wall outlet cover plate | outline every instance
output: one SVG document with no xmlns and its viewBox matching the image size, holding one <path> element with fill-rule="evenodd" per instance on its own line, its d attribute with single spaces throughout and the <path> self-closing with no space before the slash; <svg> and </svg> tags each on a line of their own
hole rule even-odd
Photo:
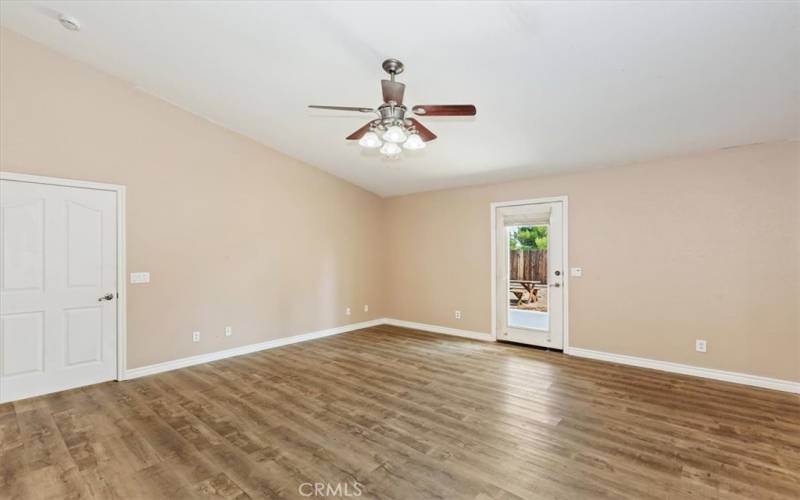
<svg viewBox="0 0 800 500">
<path fill-rule="evenodd" d="M 150 283 L 150 272 L 135 272 L 130 274 L 130 284 Z"/>
</svg>

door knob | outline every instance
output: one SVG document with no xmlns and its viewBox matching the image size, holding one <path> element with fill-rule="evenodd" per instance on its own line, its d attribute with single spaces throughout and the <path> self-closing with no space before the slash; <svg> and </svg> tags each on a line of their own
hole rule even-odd
<svg viewBox="0 0 800 500">
<path fill-rule="evenodd" d="M 98 299 L 99 302 L 106 300 L 108 301 L 113 300 L 114 296 L 114 294 L 113 293 L 109 293 L 103 296 Z"/>
<path fill-rule="evenodd" d="M 561 285 L 561 284 L 557 282 L 552 284 L 551 285 L 551 286 L 556 287 L 560 287 Z"/>
</svg>

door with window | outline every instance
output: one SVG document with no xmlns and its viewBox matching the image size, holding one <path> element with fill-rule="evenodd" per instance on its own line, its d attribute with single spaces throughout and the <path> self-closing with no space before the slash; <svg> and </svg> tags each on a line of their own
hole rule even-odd
<svg viewBox="0 0 800 500">
<path fill-rule="evenodd" d="M 114 379 L 117 365 L 117 194 L 111 191 L 2 179 L 0 183 L 0 401 L 9 401 Z"/>
<path fill-rule="evenodd" d="M 497 339 L 563 350 L 565 277 L 564 272 L 564 201 L 546 202 L 495 207 L 496 248 L 495 277 Z"/>
</svg>

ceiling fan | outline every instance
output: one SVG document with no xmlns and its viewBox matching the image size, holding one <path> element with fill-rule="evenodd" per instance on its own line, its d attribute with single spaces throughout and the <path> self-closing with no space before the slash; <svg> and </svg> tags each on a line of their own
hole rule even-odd
<svg viewBox="0 0 800 500">
<path fill-rule="evenodd" d="M 362 147 L 370 149 L 380 148 L 380 152 L 389 158 L 397 158 L 403 149 L 416 150 L 424 148 L 427 143 L 438 137 L 413 117 L 406 117 L 407 108 L 403 103 L 405 84 L 395 81 L 395 77 L 404 71 L 404 64 L 396 59 L 387 59 L 382 64 L 383 69 L 389 74 L 390 80 L 381 80 L 383 103 L 375 109 L 363 107 L 310 105 L 309 108 L 368 113 L 375 113 L 379 116 L 345 138 L 349 140 L 358 140 Z M 415 105 L 410 109 L 414 114 L 420 116 L 476 116 L 476 107 L 472 105 Z"/>
</svg>

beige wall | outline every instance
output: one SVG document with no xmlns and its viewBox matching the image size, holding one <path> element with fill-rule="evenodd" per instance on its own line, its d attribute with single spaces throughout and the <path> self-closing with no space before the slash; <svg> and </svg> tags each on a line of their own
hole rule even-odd
<svg viewBox="0 0 800 500">
<path fill-rule="evenodd" d="M 570 263 L 584 268 L 584 277 L 570 281 L 570 333 L 573 346 L 800 381 L 800 145 L 790 143 L 745 147 L 636 166 L 604 169 L 580 174 L 434 192 L 382 200 L 372 194 L 137 91 L 127 84 L 4 30 L 0 35 L 0 166 L 2 170 L 123 184 L 128 187 L 128 271 L 151 271 L 152 284 L 129 286 L 129 368 L 385 316 L 482 332 L 490 332 L 490 202 L 566 194 L 570 196 Z M 709 340 L 709 353 L 697 355 L 692 348 L 697 337 Z M 190 342 L 191 330 L 201 330 L 204 339 L 198 345 Z M 222 336 L 226 324 L 234 327 L 233 338 Z M 463 320 L 453 320 L 454 309 L 463 311 Z M 346 306 L 354 308 L 352 317 L 343 315 Z"/>
<path fill-rule="evenodd" d="M 410 195 L 387 200 L 386 226 L 390 228 L 390 293 L 387 304 L 389 317 L 482 332 L 491 332 L 490 249 L 490 202 L 560 195 L 569 195 L 569 264 L 583 267 L 584 277 L 570 279 L 570 344 L 577 347 L 800 381 L 800 146 L 797 142 L 745 147 L 634 166 L 603 169 L 585 173 Z M 694 352 L 694 339 L 707 339 L 710 346 L 706 355 Z M 462 321 L 453 319 L 453 310 L 462 310 Z"/>
<path fill-rule="evenodd" d="M 374 251 L 372 239 L 381 226 L 381 198 L 138 91 L 126 84 L 7 31 L 1 32 L 0 45 L 0 170 L 123 184 L 128 188 L 128 271 L 151 271 L 152 283 L 128 286 L 128 367 L 134 367 L 342 325 L 383 316 L 380 254 Z M 191 343 L 191 331 L 201 330 L 202 342 Z M 225 338 L 224 326 L 231 325 L 235 335 Z M 353 316 L 343 315 L 347 305 L 353 308 Z M 370 313 L 363 313 L 363 304 L 370 304 Z"/>
</svg>

